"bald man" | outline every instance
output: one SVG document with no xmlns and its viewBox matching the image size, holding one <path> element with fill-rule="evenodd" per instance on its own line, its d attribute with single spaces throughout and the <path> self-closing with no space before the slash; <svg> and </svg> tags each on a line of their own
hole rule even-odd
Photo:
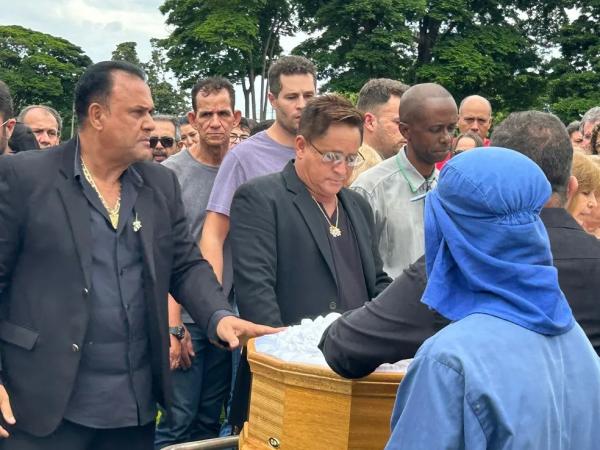
<svg viewBox="0 0 600 450">
<path fill-rule="evenodd" d="M 24 108 L 18 115 L 17 120 L 25 124 L 31 129 L 35 136 L 41 149 L 58 145 L 60 142 L 60 133 L 62 124 L 62 120 L 59 114 L 55 109 L 45 105 L 31 105 Z"/>
<path fill-rule="evenodd" d="M 458 116 L 457 106 L 451 94 L 441 86 L 433 83 L 414 85 L 403 94 L 400 101 L 399 128 L 407 142 L 398 153 L 361 174 L 353 184 L 352 189 L 362 195 L 370 204 L 374 214 L 379 251 L 384 263 L 384 270 L 392 277 L 396 277 L 410 264 L 424 253 L 423 211 L 425 194 L 437 184 L 438 172 L 435 167 L 436 163 L 444 160 L 449 154 Z"/>
<path fill-rule="evenodd" d="M 487 136 L 492 123 L 492 108 L 490 102 L 484 97 L 477 95 L 472 95 L 465 98 L 461 103 L 459 109 L 459 115 L 458 126 L 460 133 L 466 133 L 470 132 L 479 135 L 484 142 L 484 145 L 489 145 L 489 140 Z"/>
</svg>

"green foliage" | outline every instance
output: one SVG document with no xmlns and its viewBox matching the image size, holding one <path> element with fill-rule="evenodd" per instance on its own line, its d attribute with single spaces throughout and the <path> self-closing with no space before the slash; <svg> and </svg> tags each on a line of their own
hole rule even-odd
<svg viewBox="0 0 600 450">
<path fill-rule="evenodd" d="M 548 101 L 551 111 L 558 115 L 565 123 L 579 119 L 589 108 L 600 105 L 600 2 L 581 1 L 577 3 L 579 14 L 573 22 L 566 24 L 558 30 L 555 36 L 556 43 L 560 46 L 561 56 L 552 60 L 548 65 L 549 79 Z"/>
<path fill-rule="evenodd" d="M 312 57 L 318 65 L 320 78 L 326 80 L 324 90 L 357 92 L 368 79 L 378 77 L 394 78 L 410 84 L 428 81 L 440 83 L 449 89 L 458 101 L 470 94 L 480 94 L 490 99 L 496 112 L 543 106 L 547 84 L 542 61 L 548 52 L 550 37 L 567 22 L 566 9 L 571 7 L 574 2 L 566 0 L 444 0 L 438 1 L 416 0 L 383 0 L 375 2 L 367 0 L 297 0 L 301 26 L 315 36 L 300 44 L 294 51 Z"/>
<path fill-rule="evenodd" d="M 432 63 L 419 66 L 416 70 L 416 81 L 436 82 L 444 86 L 459 100 L 471 94 L 482 94 L 492 102 L 495 111 L 510 111 L 521 110 L 539 106 L 539 98 L 545 87 L 544 78 L 533 70 L 540 65 L 540 60 L 535 51 L 534 43 L 518 29 L 501 25 L 490 27 L 472 25 L 468 27 L 460 34 L 444 36 L 432 50 Z"/>
<path fill-rule="evenodd" d="M 242 83 L 246 98 L 246 104 L 252 102 L 252 112 L 247 109 L 246 114 L 255 117 L 256 105 L 262 112 L 265 99 L 266 91 L 259 97 L 254 91 L 254 83 L 257 77 L 265 73 L 272 59 L 281 53 L 279 37 L 291 34 L 294 28 L 291 22 L 291 6 L 288 0 L 166 0 L 160 8 L 161 12 L 166 15 L 166 23 L 172 27 L 172 34 L 160 43 L 167 50 L 168 66 L 176 75 L 184 87 L 190 88 L 199 77 L 218 75 L 226 77 L 234 83 Z"/>
<path fill-rule="evenodd" d="M 63 138 L 69 138 L 69 125 L 72 119 L 72 108 L 74 87 L 80 76 L 91 61 L 80 48 L 63 39 L 17 26 L 0 26 L 0 77 L 10 88 L 17 111 L 30 104 L 48 104 L 58 110 L 62 117 L 64 126 Z"/>
<path fill-rule="evenodd" d="M 132 42 L 125 42 L 118 44 L 112 55 L 113 60 L 127 61 L 140 67 L 146 72 L 148 84 L 151 90 L 156 112 L 160 114 L 169 114 L 179 116 L 188 111 L 190 107 L 183 92 L 179 88 L 175 86 L 166 78 L 169 71 L 166 64 L 166 57 L 163 49 L 159 47 L 157 39 L 151 39 L 152 52 L 150 60 L 146 63 L 142 63 L 139 58 L 136 47 L 138 43 Z"/>
<path fill-rule="evenodd" d="M 112 61 L 126 61 L 138 66 L 141 66 L 141 62 L 139 59 L 136 48 L 137 44 L 138 43 L 129 41 L 127 42 L 119 43 L 116 48 L 112 53 Z"/>
<path fill-rule="evenodd" d="M 310 0 L 298 0 L 302 29 L 319 35 L 308 39 L 294 49 L 294 53 L 305 55 L 315 61 L 319 70 L 319 78 L 329 80 L 323 85 L 323 90 L 358 92 L 363 84 L 371 78 L 382 77 L 401 79 L 405 78 L 411 55 L 408 50 L 412 41 L 412 34 L 407 24 L 406 11 L 414 8 L 416 2 L 411 0 L 382 0 L 375 2 L 368 0 L 337 0 L 322 2 L 317 2 Z"/>
</svg>

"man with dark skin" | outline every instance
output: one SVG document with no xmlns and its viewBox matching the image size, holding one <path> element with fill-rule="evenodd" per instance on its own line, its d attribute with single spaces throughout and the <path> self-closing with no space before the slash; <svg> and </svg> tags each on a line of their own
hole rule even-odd
<svg viewBox="0 0 600 450">
<path fill-rule="evenodd" d="M 387 159 L 359 176 L 351 188 L 362 195 L 370 204 L 373 210 L 380 253 L 384 263 L 384 270 L 393 278 L 397 276 L 412 262 L 424 253 L 423 220 L 423 198 L 426 192 L 436 185 L 438 173 L 435 167 L 436 163 L 445 159 L 451 150 L 452 139 L 458 118 L 457 106 L 450 93 L 440 85 L 430 83 L 414 85 L 402 95 L 400 103 L 399 128 L 407 143 L 395 156 Z"/>
<path fill-rule="evenodd" d="M 600 355 L 600 316 L 597 306 L 597 293 L 600 289 L 600 243 L 596 238 L 586 233 L 569 214 L 564 207 L 568 200 L 577 191 L 577 180 L 570 175 L 573 152 L 567 131 L 558 118 L 550 114 L 536 111 L 529 111 L 510 114 L 505 121 L 497 126 L 491 138 L 492 146 L 511 148 L 527 156 L 540 166 L 551 184 L 553 193 L 540 214 L 549 236 L 554 264 L 558 271 L 559 283 L 573 311 L 574 316 L 581 325 L 596 351 Z M 346 313 L 326 330 L 319 345 L 332 369 L 341 375 L 352 379 L 366 376 L 384 362 L 392 363 L 401 359 L 412 358 L 423 342 L 448 324 L 449 320 L 427 307 L 421 300 L 427 281 L 424 255 L 412 264 L 378 297 L 364 306 Z"/>
</svg>

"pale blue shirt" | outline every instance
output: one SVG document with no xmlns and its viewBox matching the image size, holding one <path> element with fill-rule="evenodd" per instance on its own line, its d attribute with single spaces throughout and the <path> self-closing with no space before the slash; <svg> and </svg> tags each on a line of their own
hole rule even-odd
<svg viewBox="0 0 600 450">
<path fill-rule="evenodd" d="M 442 329 L 423 344 L 400 385 L 392 417 L 392 433 L 385 450 L 408 449 L 412 450 L 481 449 L 508 450 L 592 450 L 600 447 L 600 360 L 578 323 L 566 333 L 555 336 L 545 336 L 491 315 L 473 314 Z"/>
<path fill-rule="evenodd" d="M 425 179 L 409 161 L 403 148 L 394 156 L 380 163 L 359 175 L 350 188 L 365 198 L 371 206 L 374 216 L 376 238 L 379 244 L 379 250 L 384 266 L 384 271 L 394 279 L 406 268 L 424 254 L 424 194 L 437 184 L 438 173 L 437 168 L 429 178 Z"/>
</svg>

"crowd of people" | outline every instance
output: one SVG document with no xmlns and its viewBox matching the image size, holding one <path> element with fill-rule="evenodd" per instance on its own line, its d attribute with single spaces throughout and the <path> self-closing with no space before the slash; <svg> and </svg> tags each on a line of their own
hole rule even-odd
<svg viewBox="0 0 600 450">
<path fill-rule="evenodd" d="M 15 115 L 8 86 L 0 80 L 0 199 L 0 375 L 1 449 L 155 448 L 238 433 L 247 418 L 251 376 L 243 345 L 248 339 L 331 312 L 344 313 L 324 333 L 319 346 L 332 369 L 348 379 L 366 376 L 381 364 L 415 358 L 398 392 L 388 445 L 389 449 L 480 448 L 593 449 L 600 434 L 595 424 L 600 420 L 600 209 L 600 105 L 567 126 L 549 112 L 511 112 L 503 122 L 494 125 L 491 102 L 476 93 L 458 101 L 442 86 L 431 82 L 409 86 L 391 79 L 371 79 L 361 88 L 356 105 L 336 94 L 317 95 L 315 65 L 305 57 L 283 56 L 268 71 L 269 100 L 276 119 L 259 123 L 240 116 L 233 85 L 222 76 L 199 79 L 191 91 L 192 110 L 179 117 L 155 113 L 151 93 L 142 70 L 128 62 L 108 61 L 90 65 L 76 86 L 74 101 L 79 128 L 74 138 L 61 143 L 62 117 L 49 105 L 28 105 Z"/>
</svg>

